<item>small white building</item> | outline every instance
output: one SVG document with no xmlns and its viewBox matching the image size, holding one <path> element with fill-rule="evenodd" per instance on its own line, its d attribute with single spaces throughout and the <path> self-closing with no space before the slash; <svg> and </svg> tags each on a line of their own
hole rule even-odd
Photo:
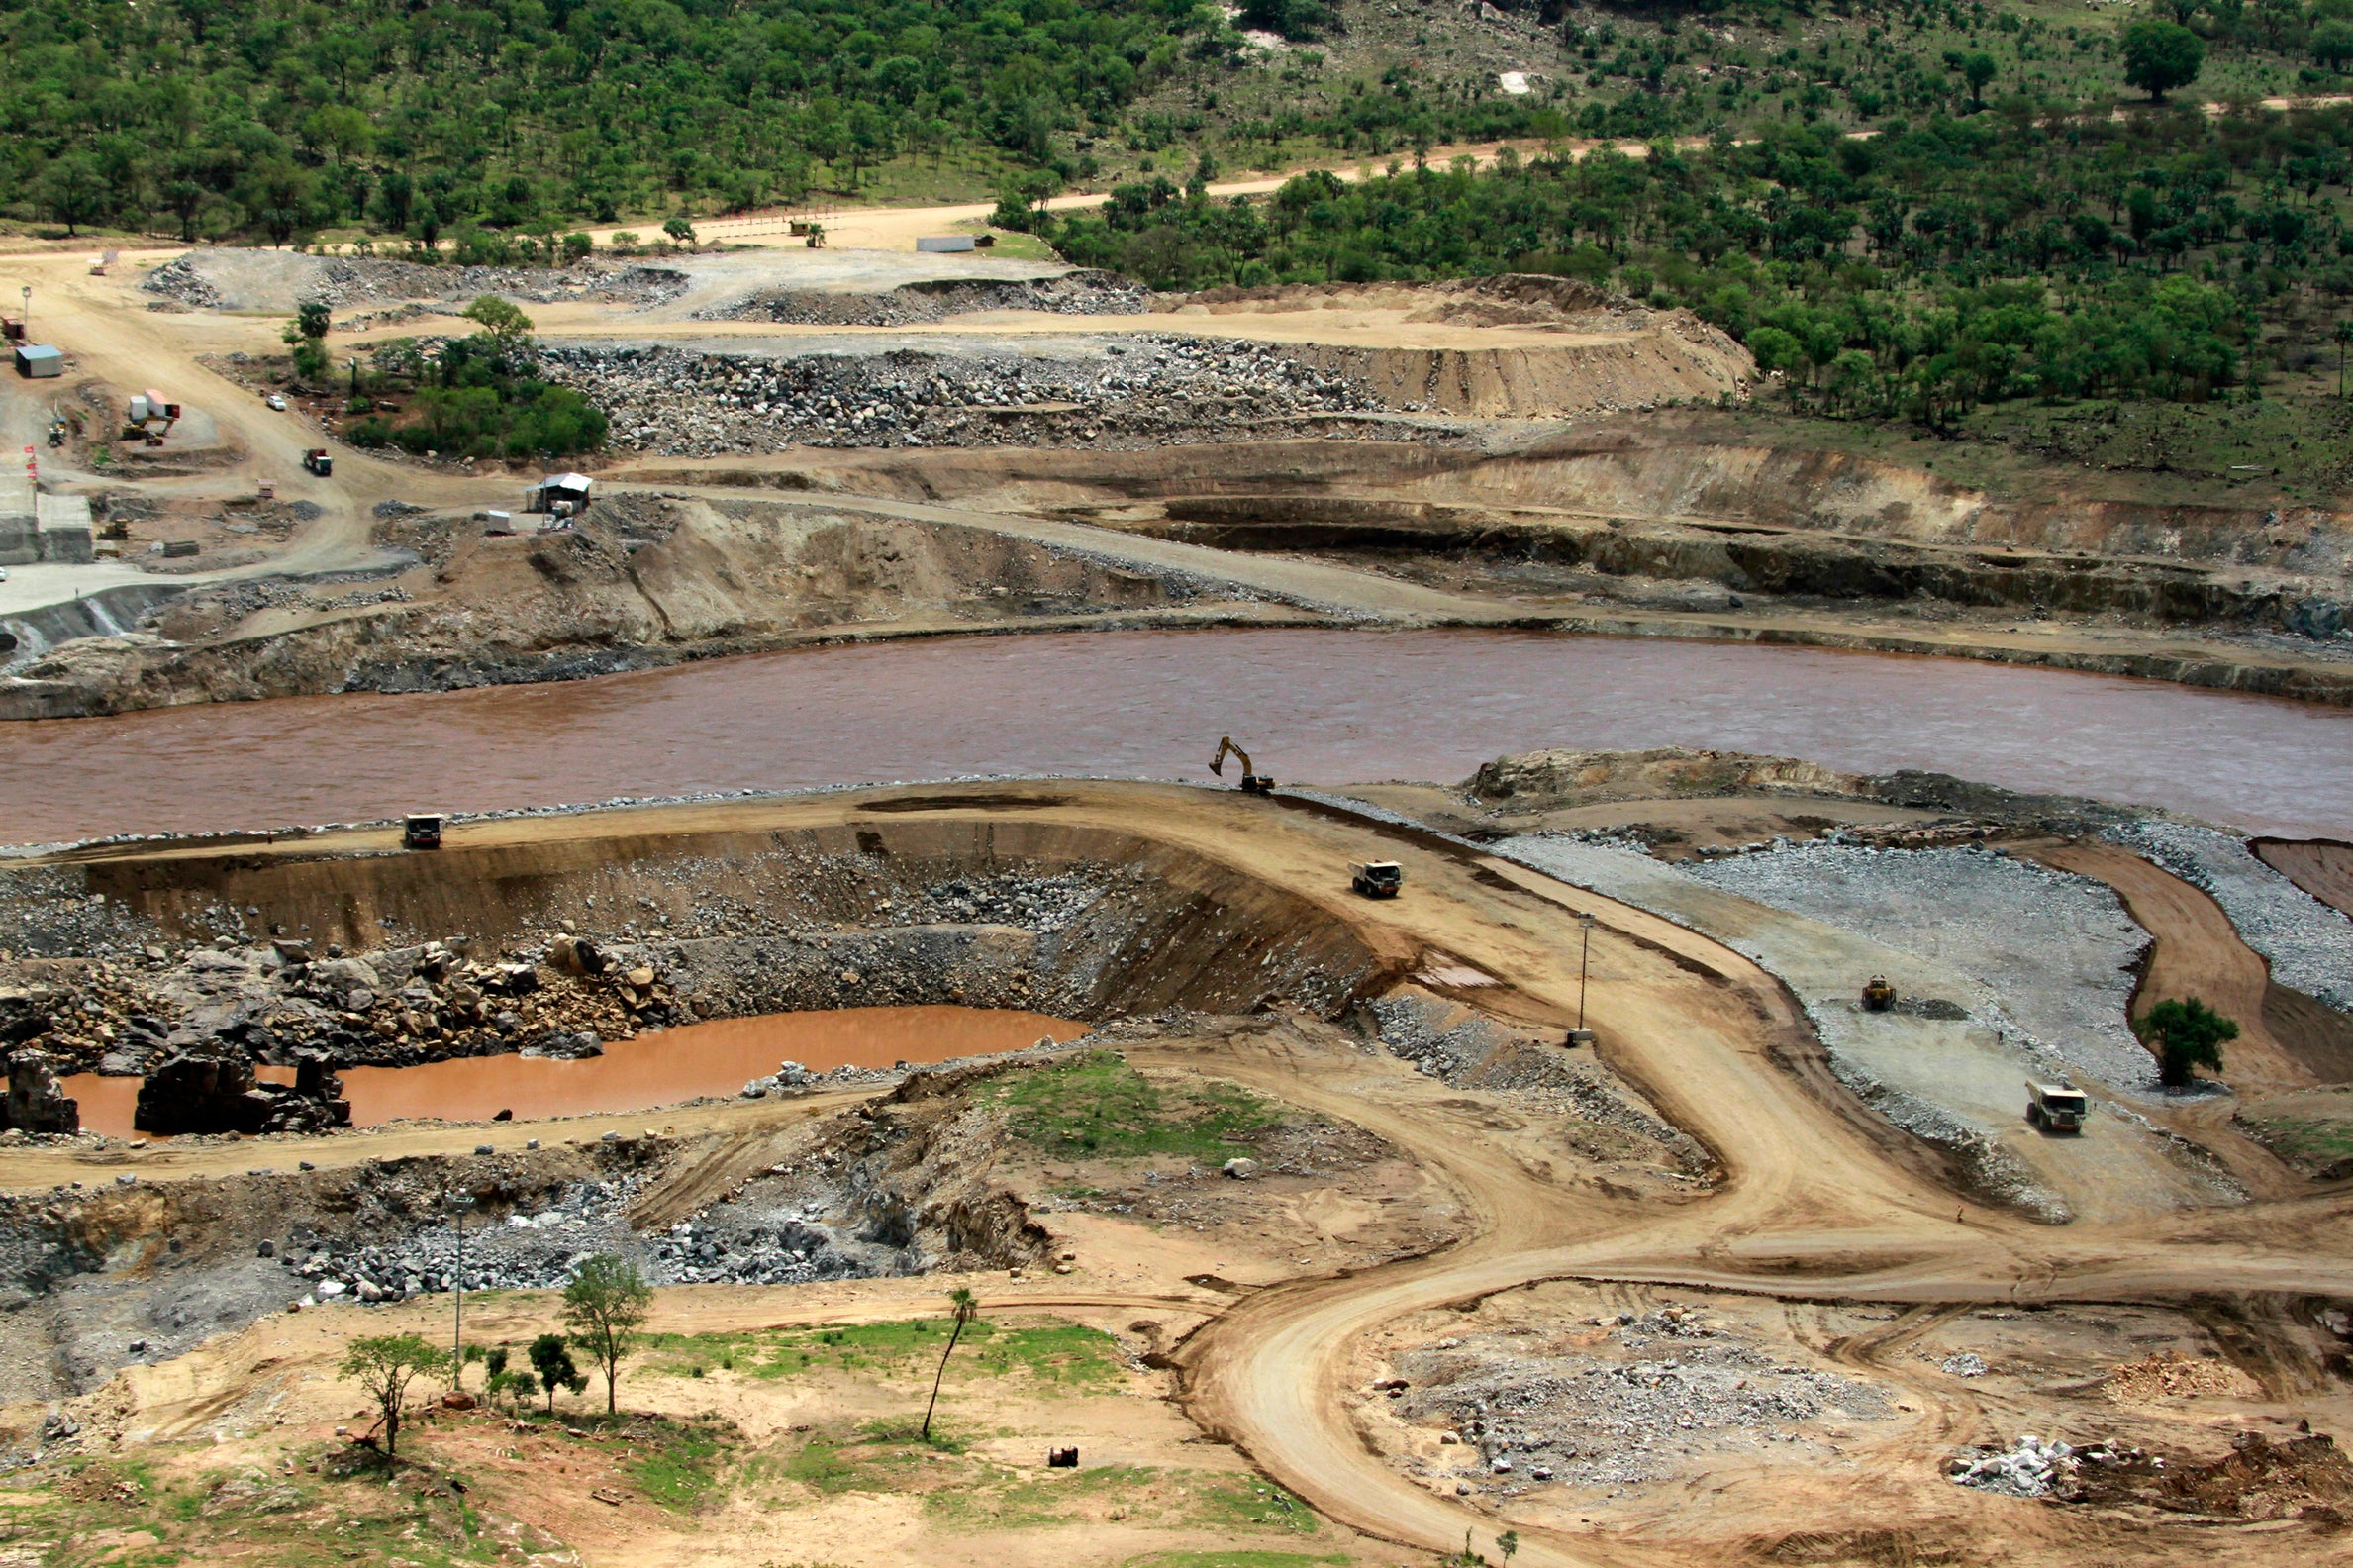
<svg viewBox="0 0 2353 1568">
<path fill-rule="evenodd" d="M 15 348 L 15 365 L 19 375 L 30 378 L 46 378 L 62 376 L 66 357 L 60 348 L 46 344 L 19 343 Z"/>
<path fill-rule="evenodd" d="M 547 476 L 527 491 L 526 510 L 535 513 L 551 513 L 557 510 L 558 503 L 569 503 L 568 511 L 574 515 L 582 511 L 590 504 L 593 479 L 577 473 L 562 473 Z"/>
</svg>

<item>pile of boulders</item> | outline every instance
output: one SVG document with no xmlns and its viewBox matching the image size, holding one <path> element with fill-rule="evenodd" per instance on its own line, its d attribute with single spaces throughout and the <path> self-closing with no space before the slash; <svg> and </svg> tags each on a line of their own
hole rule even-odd
<svg viewBox="0 0 2353 1568">
<path fill-rule="evenodd" d="M 920 325 L 962 314 L 991 311 L 1031 311 L 1063 315 L 1139 315 L 1151 311 L 1151 292 L 1135 281 L 1111 272 L 1082 268 L 1047 279 L 955 278 L 919 281 L 879 294 L 801 289 L 762 290 L 744 298 L 694 312 L 699 320 L 754 320 L 813 325 L 891 327 Z"/>
<path fill-rule="evenodd" d="M 543 373 L 580 391 L 607 413 L 615 448 L 685 457 L 763 452 L 799 445 L 845 447 L 1234 440 L 1314 417 L 1379 412 L 1381 405 L 1364 387 L 1319 369 L 1276 345 L 1141 334 L 1084 351 L 1045 357 L 996 347 L 947 352 L 914 350 L 774 357 L 700 352 L 673 346 L 552 346 L 542 356 Z"/>
<path fill-rule="evenodd" d="M 158 1063 L 145 1076 L 135 1108 L 134 1130 L 161 1135 L 284 1132 L 314 1133 L 350 1126 L 350 1107 L 340 1081 L 322 1055 L 299 1052 L 296 1082 L 291 1086 L 257 1080 L 251 1061 L 241 1054 L 177 1052 Z"/>
<path fill-rule="evenodd" d="M 2062 1440 L 2045 1441 L 2036 1434 L 2022 1434 L 2013 1448 L 2007 1450 L 1970 1449 L 1947 1460 L 1947 1477 L 1958 1485 L 2018 1497 L 2035 1498 L 2047 1496 L 2082 1466 L 2075 1448 Z"/>
<path fill-rule="evenodd" d="M 539 304 L 581 300 L 651 306 L 676 298 L 689 287 L 686 275 L 672 268 L 589 260 L 562 267 L 430 265 L 393 258 L 328 256 L 289 258 L 290 264 L 303 264 L 311 274 L 298 286 L 297 298 L 340 308 L 353 304 L 386 304 L 409 300 L 440 300 L 460 306 L 484 294 L 497 294 Z M 213 276 L 211 258 L 200 248 L 153 269 L 142 283 L 143 290 L 186 305 L 210 309 L 222 307 L 227 297 Z"/>
</svg>

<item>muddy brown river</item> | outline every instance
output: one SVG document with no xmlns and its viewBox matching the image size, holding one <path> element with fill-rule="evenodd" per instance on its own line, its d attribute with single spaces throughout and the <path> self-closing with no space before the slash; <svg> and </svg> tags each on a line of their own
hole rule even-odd
<svg viewBox="0 0 2353 1568">
<path fill-rule="evenodd" d="M 507 1109 L 518 1120 L 639 1110 L 737 1093 L 748 1080 L 774 1073 L 782 1060 L 793 1060 L 818 1073 L 839 1066 L 889 1067 L 899 1062 L 924 1063 L 1024 1049 L 1049 1036 L 1060 1042 L 1086 1033 L 1086 1025 L 1022 1011 L 928 1006 L 827 1010 L 715 1021 L 651 1032 L 610 1044 L 600 1057 L 574 1061 L 505 1055 L 462 1058 L 405 1068 L 349 1068 L 341 1073 L 357 1127 L 413 1118 L 486 1122 Z M 84 1130 L 131 1137 L 139 1078 L 75 1074 L 60 1081 L 78 1102 Z M 293 1070 L 262 1068 L 260 1076 L 291 1083 Z"/>
<path fill-rule="evenodd" d="M 421 695 L 305 698 L 13 725 L 0 734 L 0 842 L 46 842 L 130 832 L 257 829 L 385 818 L 411 809 L 467 812 L 702 792 L 1049 773 L 1207 780 L 1206 757 L 1228 731 L 1282 781 L 1462 780 L 1485 758 L 1534 747 L 1621 748 L 1676 744 L 1797 755 L 1854 771 L 1923 768 L 2018 788 L 2145 803 L 2283 836 L 2353 834 L 2353 711 L 2126 679 L 1950 659 L 1534 633 L 1269 631 L 1109 633 L 906 641 L 735 658 L 582 681 Z"/>
</svg>

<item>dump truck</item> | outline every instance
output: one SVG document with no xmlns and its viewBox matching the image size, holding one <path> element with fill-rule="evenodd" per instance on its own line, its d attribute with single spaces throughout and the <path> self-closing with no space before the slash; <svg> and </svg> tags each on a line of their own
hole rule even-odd
<svg viewBox="0 0 2353 1568">
<path fill-rule="evenodd" d="M 301 465 L 307 470 L 320 477 L 331 477 L 333 470 L 333 457 L 326 448 L 310 448 L 305 451 Z"/>
<path fill-rule="evenodd" d="M 1238 786 L 1243 792 L 1270 796 L 1276 781 L 1270 776 L 1259 775 L 1254 770 L 1249 755 L 1228 736 L 1223 736 L 1210 764 L 1212 772 L 1223 777 L 1223 762 L 1229 754 L 1239 761 L 1241 774 Z"/>
<path fill-rule="evenodd" d="M 407 815 L 404 821 L 403 846 L 410 849 L 436 849 L 441 846 L 444 818 L 441 814 L 419 813 Z"/>
<path fill-rule="evenodd" d="M 1398 896 L 1404 879 L 1404 870 L 1400 863 L 1392 861 L 1352 863 L 1350 867 L 1352 890 L 1358 895 L 1373 899 L 1390 899 Z"/>
<path fill-rule="evenodd" d="M 2088 1111 L 2088 1100 L 2085 1093 L 2069 1083 L 2052 1084 L 2029 1081 L 2026 1085 L 2028 1099 L 2025 1116 L 2030 1125 L 2051 1132 L 2081 1132 Z"/>
</svg>

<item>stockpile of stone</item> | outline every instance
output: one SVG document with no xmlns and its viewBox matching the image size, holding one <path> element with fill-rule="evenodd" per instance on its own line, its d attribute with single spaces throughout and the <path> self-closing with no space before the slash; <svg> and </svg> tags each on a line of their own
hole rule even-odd
<svg viewBox="0 0 2353 1568">
<path fill-rule="evenodd" d="M 2007 1450 L 1971 1450 L 1948 1461 L 1948 1477 L 1957 1485 L 2018 1497 L 2045 1497 L 2081 1467 L 2076 1449 L 2062 1440 L 2045 1441 L 2035 1434 L 2022 1434 L 2013 1448 Z"/>
<path fill-rule="evenodd" d="M 1381 405 L 1362 388 L 1290 357 L 1278 346 L 1151 334 L 1101 345 L 1098 351 L 1046 358 L 994 347 L 945 353 L 912 349 L 862 354 L 833 353 L 785 358 L 706 353 L 668 346 L 551 346 L 542 355 L 544 373 L 582 392 L 608 414 L 614 447 L 681 457 L 765 452 L 796 446 L 974 445 L 1235 439 L 1252 428 L 1327 415 L 1375 413 Z"/>
<path fill-rule="evenodd" d="M 913 282 L 881 294 L 799 289 L 763 290 L 741 299 L 694 312 L 697 319 L 765 321 L 812 325 L 891 327 L 924 325 L 956 315 L 994 311 L 1030 311 L 1063 315 L 1139 315 L 1151 311 L 1151 293 L 1144 286 L 1113 272 L 1083 269 L 1044 279 L 941 279 Z"/>
<path fill-rule="evenodd" d="M 461 305 L 483 294 L 498 294 L 537 303 L 588 300 L 648 306 L 676 298 L 689 286 L 685 273 L 657 266 L 587 261 L 566 267 L 436 266 L 392 258 L 281 256 L 276 263 L 297 273 L 291 280 L 298 300 L 323 302 L 333 308 L 413 300 L 440 300 Z M 197 249 L 153 269 L 141 285 L 145 291 L 191 306 L 216 309 L 235 302 L 238 285 L 223 286 L 221 268 L 234 266 L 239 285 L 252 269 L 251 258 Z"/>
<path fill-rule="evenodd" d="M 1526 1354 L 1517 1336 L 1504 1333 L 1444 1339 L 1405 1355 L 1388 1389 L 1406 1420 L 1441 1422 L 1441 1443 L 1467 1449 L 1456 1491 L 1513 1490 L 1555 1480 L 1582 1486 L 1621 1485 L 1661 1478 L 1691 1455 L 1814 1439 L 1823 1420 L 1879 1421 L 1894 1414 L 1888 1396 L 1868 1383 L 1775 1358 L 1694 1309 L 1668 1303 L 1646 1314 L 1621 1313 L 1599 1322 L 1610 1332 L 1590 1353 Z"/>
</svg>

